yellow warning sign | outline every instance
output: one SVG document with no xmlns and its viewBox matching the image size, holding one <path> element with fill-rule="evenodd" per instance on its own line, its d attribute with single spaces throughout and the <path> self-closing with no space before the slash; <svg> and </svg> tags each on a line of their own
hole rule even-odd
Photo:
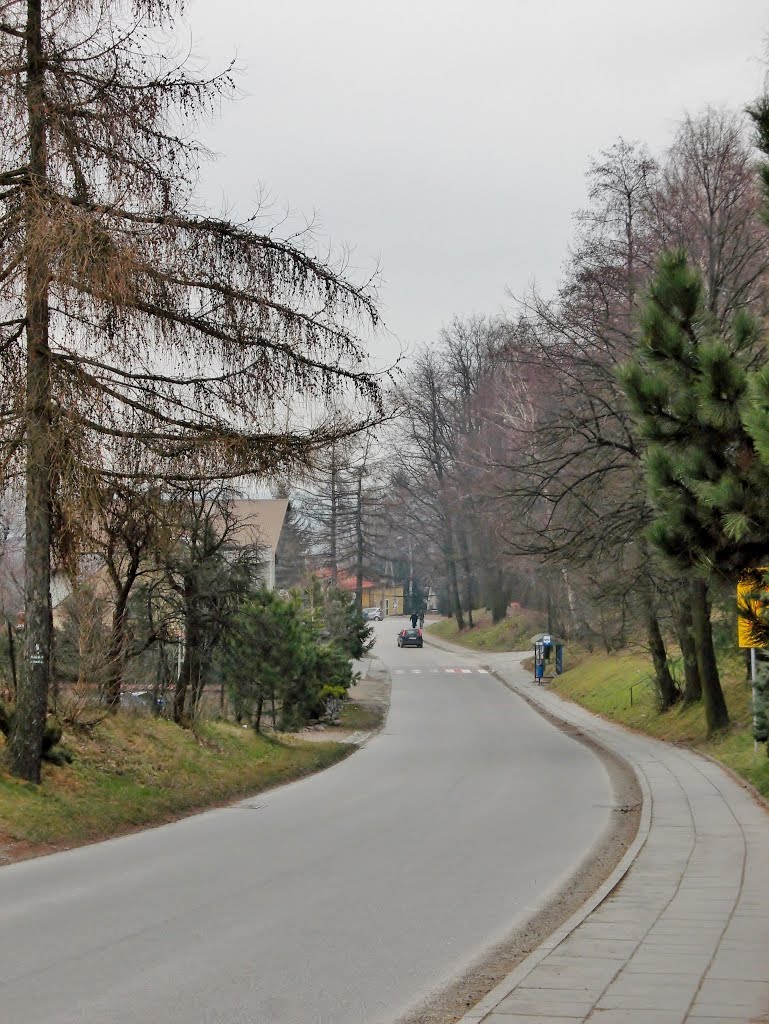
<svg viewBox="0 0 769 1024">
<path fill-rule="evenodd" d="M 756 636 L 756 631 L 749 618 L 744 616 L 741 612 L 747 612 L 757 617 L 760 610 L 769 604 L 769 585 L 766 580 L 766 576 L 769 572 L 769 568 L 763 567 L 743 571 L 737 583 L 738 633 L 738 647 L 743 648 L 765 648 L 768 644 Z M 762 596 L 763 600 L 757 598 L 758 593 Z"/>
</svg>

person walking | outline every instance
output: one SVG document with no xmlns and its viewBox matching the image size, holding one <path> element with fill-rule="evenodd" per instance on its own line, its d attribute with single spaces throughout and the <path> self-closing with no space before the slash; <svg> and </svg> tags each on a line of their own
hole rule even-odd
<svg viewBox="0 0 769 1024">
<path fill-rule="evenodd" d="M 423 609 L 419 614 L 419 628 L 423 630 L 425 618 L 425 613 Z"/>
<path fill-rule="evenodd" d="M 411 620 L 412 628 L 417 628 L 418 617 L 418 613 L 417 612 L 413 612 L 411 616 Z"/>
</svg>

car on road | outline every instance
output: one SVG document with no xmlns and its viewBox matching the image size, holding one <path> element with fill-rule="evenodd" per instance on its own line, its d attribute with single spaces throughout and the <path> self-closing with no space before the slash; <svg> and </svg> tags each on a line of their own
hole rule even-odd
<svg viewBox="0 0 769 1024">
<path fill-rule="evenodd" d="M 400 630 L 397 636 L 397 643 L 399 647 L 409 647 L 411 646 L 421 648 L 423 647 L 423 638 L 422 631 L 417 628 L 405 628 Z"/>
<path fill-rule="evenodd" d="M 364 621 L 381 621 L 382 619 L 381 607 L 371 607 L 363 609 L 362 613 Z"/>
</svg>

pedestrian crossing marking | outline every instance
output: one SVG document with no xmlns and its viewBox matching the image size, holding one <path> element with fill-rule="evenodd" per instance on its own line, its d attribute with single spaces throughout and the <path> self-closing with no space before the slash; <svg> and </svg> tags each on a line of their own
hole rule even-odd
<svg viewBox="0 0 769 1024">
<path fill-rule="evenodd" d="M 395 675 L 430 673 L 431 674 L 489 674 L 488 669 L 479 668 L 475 669 L 463 667 L 452 667 L 436 668 L 425 669 L 425 670 L 419 668 L 405 669 L 394 669 Z"/>
</svg>

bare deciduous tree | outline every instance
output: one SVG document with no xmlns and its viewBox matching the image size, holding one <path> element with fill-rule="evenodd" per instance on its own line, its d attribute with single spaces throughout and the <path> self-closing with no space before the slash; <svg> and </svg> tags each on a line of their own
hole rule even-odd
<svg viewBox="0 0 769 1024">
<path fill-rule="evenodd" d="M 233 90 L 230 72 L 205 80 L 175 57 L 170 32 L 182 3 L 162 0 L 4 0 L 0 25 L 0 135 L 2 142 L 0 258 L 1 466 L 24 479 L 26 495 L 26 670 L 19 692 L 10 747 L 12 770 L 22 778 L 39 781 L 41 739 L 46 716 L 50 658 L 49 588 L 51 547 L 60 546 L 64 558 L 75 550 L 83 505 L 95 500 L 106 478 L 127 478 L 110 456 L 113 441 L 129 438 L 144 446 L 161 475 L 184 479 L 187 459 L 205 452 L 223 475 L 262 472 L 309 461 L 335 437 L 348 435 L 379 414 L 379 384 L 366 370 L 358 332 L 378 319 L 370 288 L 346 280 L 343 267 L 313 251 L 311 237 L 286 240 L 258 229 L 258 221 L 239 223 L 194 212 L 194 186 L 204 150 L 193 139 L 194 122 Z M 336 392 L 347 393 L 350 413 L 344 420 L 290 418 L 297 394 L 316 411 Z"/>
</svg>

